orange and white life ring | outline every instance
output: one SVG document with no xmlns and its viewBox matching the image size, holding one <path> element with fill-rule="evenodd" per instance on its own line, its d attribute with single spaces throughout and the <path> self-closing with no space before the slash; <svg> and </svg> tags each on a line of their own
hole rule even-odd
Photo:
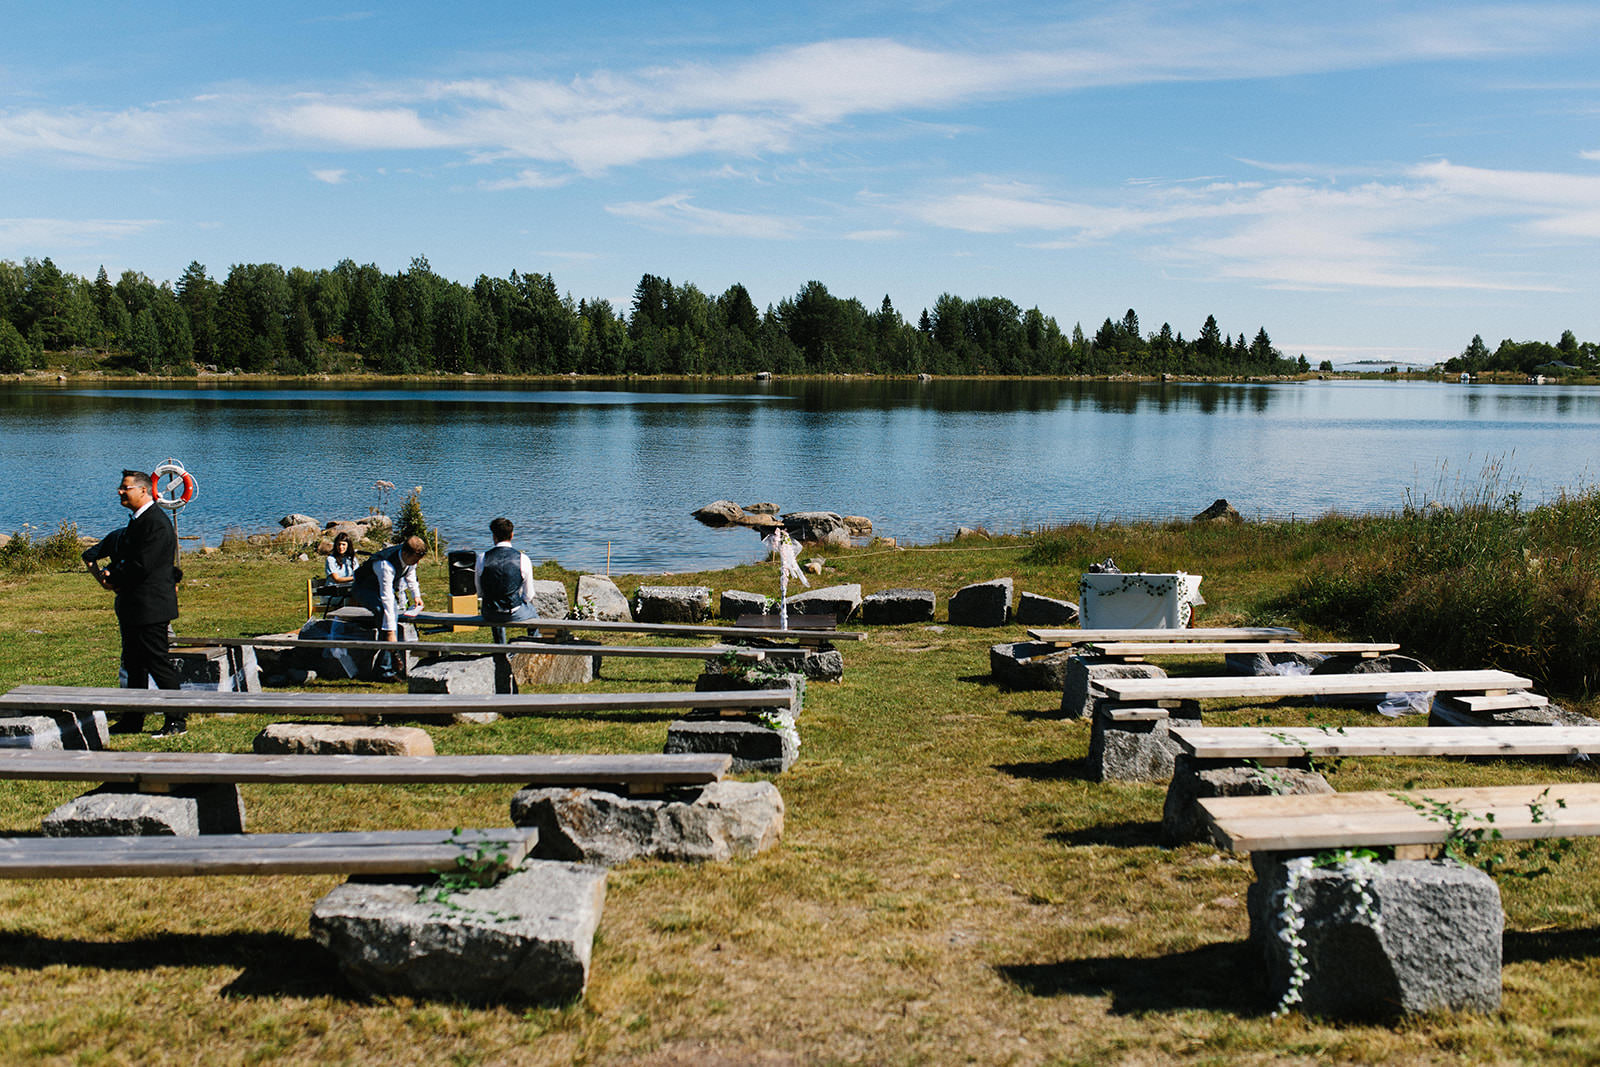
<svg viewBox="0 0 1600 1067">
<path fill-rule="evenodd" d="M 167 510 L 178 510 L 193 499 L 196 489 L 195 478 L 181 465 L 172 459 L 156 468 L 151 477 L 156 503 Z M 164 477 L 168 479 L 164 487 L 161 481 Z"/>
</svg>

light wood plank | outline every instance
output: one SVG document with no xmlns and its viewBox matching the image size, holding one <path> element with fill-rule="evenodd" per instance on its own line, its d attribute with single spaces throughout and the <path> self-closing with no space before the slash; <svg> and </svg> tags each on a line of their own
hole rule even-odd
<svg viewBox="0 0 1600 1067">
<path fill-rule="evenodd" d="M 190 837 L 0 838 L 0 878 L 182 876 L 348 873 L 353 874 L 417 874 L 454 868 L 457 857 L 474 855 L 481 846 L 504 849 L 507 867 L 521 863 L 537 844 L 538 832 L 526 827 L 453 833 L 449 830 L 298 834 L 210 835 Z"/>
<path fill-rule="evenodd" d="M 610 646 L 593 643 L 507 643 L 435 641 L 393 642 L 347 639 L 288 639 L 279 637 L 235 638 L 182 636 L 173 638 L 171 644 L 174 650 L 183 648 L 240 647 L 407 652 L 426 654 L 460 654 L 473 655 L 518 654 L 577 655 L 636 658 L 709 659 L 731 654 L 740 661 L 761 662 L 766 658 L 766 651 L 745 646 L 719 645 L 700 647 L 666 646 Z"/>
<path fill-rule="evenodd" d="M 1402 794 L 1375 792 L 1324 795 L 1204 798 L 1198 803 L 1219 844 L 1237 851 L 1303 851 L 1346 847 L 1438 844 L 1447 840 L 1451 830 L 1445 821 L 1429 817 L 1403 801 L 1402 796 L 1421 802 L 1438 801 L 1469 813 L 1465 826 L 1493 828 L 1508 840 L 1600 835 L 1600 783 L 1564 783 L 1548 786 L 1511 786 L 1420 790 Z"/>
<path fill-rule="evenodd" d="M 1300 633 L 1292 628 L 1276 627 L 1204 627 L 1183 629 L 1165 628 L 1105 628 L 1095 629 L 1063 628 L 1059 629 L 1033 628 L 1027 630 L 1028 635 L 1038 641 L 1053 642 L 1064 645 L 1081 645 L 1099 642 L 1119 642 L 1124 641 L 1157 642 L 1196 641 L 1205 642 L 1230 641 L 1258 641 L 1262 642 L 1295 641 Z"/>
<path fill-rule="evenodd" d="M 793 690 L 779 689 L 726 692 L 494 694 L 407 694 L 376 692 L 291 692 L 245 693 L 190 690 L 137 690 L 110 688 L 23 685 L 0 695 L 0 716 L 58 711 L 150 711 L 182 708 L 188 714 L 365 715 L 420 716 L 450 715 L 462 712 L 495 712 L 508 716 L 605 710 L 666 710 L 696 708 L 793 708 Z"/>
<path fill-rule="evenodd" d="M 733 757 L 721 753 L 588 755 L 584 754 L 397 756 L 381 755 L 216 753 L 16 750 L 0 750 L 0 779 L 55 780 L 133 783 L 139 785 L 214 783 L 329 783 L 336 784 L 513 782 L 535 786 L 583 786 L 636 784 L 693 785 L 714 782 L 727 773 Z"/>
<path fill-rule="evenodd" d="M 628 623 L 591 620 L 551 619 L 537 619 L 520 622 L 494 623 L 509 628 L 534 628 L 551 631 L 652 634 L 667 636 L 684 636 L 707 635 L 723 638 L 744 639 L 755 637 L 806 642 L 831 641 L 859 641 L 867 638 L 864 632 L 785 630 L 774 627 L 765 628 L 673 623 Z M 420 613 L 403 619 L 421 625 L 490 625 L 479 616 L 442 613 Z"/>
<path fill-rule="evenodd" d="M 1519 692 L 1495 696 L 1467 694 L 1454 695 L 1449 698 L 1451 703 L 1466 711 L 1480 714 L 1495 711 L 1547 707 L 1550 699 L 1540 694 L 1529 692 Z"/>
<path fill-rule="evenodd" d="M 1200 759 L 1276 759 L 1309 756 L 1328 758 L 1367 756 L 1524 756 L 1600 753 L 1600 727 L 1549 726 L 1459 727 L 1373 727 L 1309 728 L 1209 727 L 1184 725 L 1171 727 L 1170 735 L 1187 754 Z"/>
<path fill-rule="evenodd" d="M 1373 655 L 1399 650 L 1400 644 L 1391 642 L 1260 642 L 1254 641 L 1224 642 L 1134 642 L 1119 641 L 1090 643 L 1100 654 L 1113 657 L 1147 657 L 1162 656 L 1310 652 L 1332 655 L 1340 654 Z"/>
<path fill-rule="evenodd" d="M 1497 670 L 1468 670 L 1286 676 L 1234 677 L 1193 677 L 1146 679 L 1095 678 L 1094 686 L 1117 701 L 1139 702 L 1168 699 L 1266 698 L 1399 692 L 1502 691 L 1531 687 L 1532 680 Z"/>
</svg>

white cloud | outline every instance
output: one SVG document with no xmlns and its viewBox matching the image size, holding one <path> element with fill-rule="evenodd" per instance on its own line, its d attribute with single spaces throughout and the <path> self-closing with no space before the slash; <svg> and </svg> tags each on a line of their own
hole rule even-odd
<svg viewBox="0 0 1600 1067">
<path fill-rule="evenodd" d="M 318 181 L 333 185 L 344 183 L 347 179 L 348 171 L 344 169 L 315 169 L 311 171 L 311 176 Z"/>
<path fill-rule="evenodd" d="M 136 236 L 162 224 L 159 220 L 112 219 L 8 218 L 0 218 L 0 246 L 12 249 L 75 247 L 86 246 L 110 240 L 118 240 Z"/>
<path fill-rule="evenodd" d="M 177 157 L 263 151 L 308 145 L 356 150 L 457 150 L 476 160 L 554 163 L 587 175 L 645 162 L 702 155 L 742 158 L 794 149 L 838 133 L 854 118 L 892 113 L 909 120 L 928 119 L 924 113 L 980 101 L 1067 92 L 1080 88 L 1223 79 L 1255 79 L 1410 62 L 1467 58 L 1556 47 L 1600 25 L 1600 11 L 1580 4 L 1446 5 L 1430 11 L 1397 13 L 1387 5 L 1314 14 L 1267 9 L 1246 19 L 1192 7 L 1140 3 L 1118 6 L 1077 21 L 1037 26 L 1026 50 L 921 47 L 889 38 L 850 38 L 810 42 L 732 58 L 626 71 L 601 70 L 569 79 L 477 78 L 286 90 L 263 86 L 119 108 L 0 111 L 0 156 L 126 163 Z"/>
<path fill-rule="evenodd" d="M 492 191 L 502 191 L 516 189 L 549 189 L 566 185 L 569 179 L 563 176 L 551 176 L 532 169 L 523 169 L 510 178 L 483 181 L 479 183 L 480 188 Z"/>
<path fill-rule="evenodd" d="M 1352 186 L 1290 179 L 1278 183 L 1140 184 L 1095 194 L 1095 199 L 1058 197 L 1026 184 L 985 182 L 888 206 L 929 224 L 975 234 L 1019 234 L 1025 247 L 1047 250 L 1072 248 L 1109 240 L 1138 241 L 1149 255 L 1209 277 L 1246 280 L 1281 289 L 1473 290 L 1523 292 L 1565 290 L 1535 275 L 1494 274 L 1458 267 L 1443 246 L 1466 224 L 1523 227 L 1541 235 L 1577 240 L 1600 236 L 1600 178 L 1538 172 L 1490 171 L 1436 161 L 1412 167 L 1399 177 Z"/>
<path fill-rule="evenodd" d="M 902 231 L 891 229 L 873 229 L 871 230 L 859 230 L 845 234 L 846 240 L 870 242 L 893 240 L 904 236 Z"/>
<path fill-rule="evenodd" d="M 606 206 L 606 211 L 618 217 L 631 220 L 661 231 L 713 236 L 782 239 L 793 237 L 799 228 L 791 219 L 702 208 L 690 203 L 690 195 L 681 193 L 648 202 L 626 202 Z"/>
</svg>

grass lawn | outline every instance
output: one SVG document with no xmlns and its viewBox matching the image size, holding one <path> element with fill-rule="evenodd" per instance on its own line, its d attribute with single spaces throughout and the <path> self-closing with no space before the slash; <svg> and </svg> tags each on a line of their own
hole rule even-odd
<svg viewBox="0 0 1600 1067">
<path fill-rule="evenodd" d="M 0 1061 L 66 1063 L 642 1063 L 646 1064 L 1219 1062 L 1593 1062 L 1600 1025 L 1600 844 L 1583 840 L 1544 878 L 1500 880 L 1507 919 L 1503 1011 L 1375 1025 L 1270 1017 L 1258 962 L 1245 943 L 1249 862 L 1206 846 L 1158 847 L 1163 787 L 1086 781 L 1087 724 L 1058 719 L 1058 694 L 1000 692 L 988 682 L 987 646 L 1023 636 L 1020 626 L 982 632 L 939 625 L 874 628 L 867 642 L 844 644 L 845 680 L 807 687 L 799 763 L 776 780 L 788 806 L 782 844 L 755 859 L 697 867 L 638 862 L 612 870 L 586 1000 L 557 1010 L 364 1000 L 345 987 L 306 930 L 310 906 L 338 877 L 0 881 Z M 1126 570 L 1188 570 L 1205 575 L 1201 625 L 1297 624 L 1316 637 L 1383 638 L 1305 622 L 1285 594 L 1344 550 L 1340 531 L 1253 526 L 1221 528 L 1096 528 L 1043 555 L 1022 541 L 830 552 L 824 582 L 936 589 L 940 603 L 963 583 L 1010 575 L 1021 589 L 1069 598 L 1085 563 L 1110 555 Z M 19 683 L 115 684 L 117 637 L 107 595 L 80 571 L 0 578 L 0 690 Z M 506 825 L 510 787 L 243 787 L 252 831 Z M 187 559 L 180 633 L 233 635 L 292 629 L 302 621 L 307 564 L 248 552 Z M 508 720 L 488 726 L 428 727 L 440 752 L 660 751 L 670 715 L 646 712 Z M 1593 779 L 1595 770 L 1533 761 L 1345 760 L 1330 777 L 1338 790 Z M 82 790 L 69 783 L 0 783 L 0 832 L 33 834 L 47 810 Z M 683 661 L 608 660 L 599 686 L 618 690 L 691 688 L 698 667 Z M 265 720 L 200 718 L 181 740 L 134 739 L 141 748 L 246 751 Z M 1236 706 L 1206 718 L 1219 724 L 1371 721 L 1361 711 Z M 708 574 L 619 578 L 624 591 L 643 581 L 777 592 L 771 566 Z M 445 604 L 444 568 L 424 565 L 429 604 Z M 1592 697 L 1555 693 L 1569 709 L 1596 712 Z"/>
</svg>

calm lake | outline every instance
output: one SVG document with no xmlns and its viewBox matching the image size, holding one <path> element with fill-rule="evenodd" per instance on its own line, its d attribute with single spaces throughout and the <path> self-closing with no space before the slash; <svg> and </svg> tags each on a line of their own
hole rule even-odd
<svg viewBox="0 0 1600 1067">
<path fill-rule="evenodd" d="M 421 485 L 424 512 L 456 547 L 484 547 L 488 519 L 504 513 L 518 524 L 517 543 L 536 560 L 555 558 L 572 568 L 603 569 L 628 572 L 680 571 L 752 561 L 763 554 L 752 531 L 705 529 L 688 512 L 717 498 L 863 515 L 901 543 L 947 539 L 958 523 L 1010 531 L 1077 519 L 1188 517 L 1223 496 L 1249 518 L 1398 509 L 1407 496 L 1455 498 L 1491 462 L 1501 467 L 1501 486 L 1533 504 L 1560 489 L 1591 485 L 1600 442 L 1600 388 L 1362 381 L 1238 384 L 941 381 L 937 380 L 583 384 L 463 383 L 371 387 L 205 383 L 154 388 L 128 384 L 0 385 L 0 476 L 12 488 L 0 498 L 0 532 L 31 526 L 48 532 L 64 519 L 95 535 L 126 521 L 113 492 L 123 466 L 150 468 L 173 456 L 196 476 L 198 496 L 179 516 L 179 532 L 216 545 L 228 528 L 265 532 L 289 511 L 327 519 L 359 517 L 376 505 L 393 514 L 406 490 Z M 382 479 L 400 487 L 383 499 L 373 485 Z"/>
</svg>

